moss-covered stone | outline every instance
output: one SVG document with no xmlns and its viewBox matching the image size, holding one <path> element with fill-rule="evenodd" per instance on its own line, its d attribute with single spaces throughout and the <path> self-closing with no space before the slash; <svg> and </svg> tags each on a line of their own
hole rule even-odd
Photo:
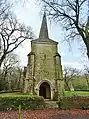
<svg viewBox="0 0 89 119">
<path fill-rule="evenodd" d="M 49 39 L 48 35 L 48 31 L 46 21 L 45 15 L 43 18 L 42 25 L 46 24 L 44 25 L 46 26 L 41 26 L 40 36 L 38 39 L 34 40 L 31 41 L 31 51 L 28 56 L 27 75 L 26 73 L 25 84 L 24 92 L 29 92 L 34 94 L 34 91 L 37 95 L 41 95 L 45 98 L 49 98 L 48 97 L 52 100 L 55 95 L 63 94 L 61 92 L 63 91 L 64 87 L 62 81 L 63 83 L 62 68 L 61 61 L 61 57 L 59 53 L 58 52 L 58 47 L 57 49 L 58 42 L 57 42 L 53 40 Z M 45 85 L 42 84 L 44 83 Z M 43 85 L 43 89 L 42 87 Z"/>
</svg>

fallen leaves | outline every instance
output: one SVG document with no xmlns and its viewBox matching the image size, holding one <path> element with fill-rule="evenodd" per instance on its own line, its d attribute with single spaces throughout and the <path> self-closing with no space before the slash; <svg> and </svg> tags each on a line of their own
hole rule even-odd
<svg viewBox="0 0 89 119">
<path fill-rule="evenodd" d="M 89 110 L 66 110 L 52 109 L 46 109 L 42 110 L 29 110 L 21 111 L 21 113 L 22 119 L 88 119 L 89 117 Z M 7 112 L 0 112 L 0 119 L 18 119 L 18 111 L 9 111 Z"/>
</svg>

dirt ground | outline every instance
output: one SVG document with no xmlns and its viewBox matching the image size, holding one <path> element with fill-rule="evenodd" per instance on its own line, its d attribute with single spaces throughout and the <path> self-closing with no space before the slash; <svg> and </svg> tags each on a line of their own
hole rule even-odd
<svg viewBox="0 0 89 119">
<path fill-rule="evenodd" d="M 20 119 L 89 119 L 89 110 L 65 110 L 51 109 L 47 109 L 43 110 L 31 110 L 21 111 L 21 116 L 22 118 Z M 9 111 L 7 112 L 0 112 L 0 119 L 18 119 L 18 111 Z"/>
</svg>

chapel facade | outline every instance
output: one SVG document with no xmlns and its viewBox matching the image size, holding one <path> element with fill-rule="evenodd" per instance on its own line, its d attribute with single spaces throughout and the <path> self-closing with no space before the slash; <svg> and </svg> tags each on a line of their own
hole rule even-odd
<svg viewBox="0 0 89 119">
<path fill-rule="evenodd" d="M 27 70 L 25 79 L 24 92 L 26 93 L 30 93 L 35 94 L 39 96 L 43 96 L 45 99 L 49 99 L 53 100 L 54 99 L 58 99 L 58 96 L 61 96 L 63 92 L 64 88 L 63 81 L 62 71 L 61 58 L 60 54 L 58 52 L 58 47 L 57 49 L 58 44 L 59 43 L 55 41 L 50 39 L 48 33 L 48 29 L 47 24 L 46 15 L 44 12 L 44 14 L 40 30 L 39 37 L 40 38 L 31 41 L 31 51 L 28 55 L 28 59 Z"/>
</svg>

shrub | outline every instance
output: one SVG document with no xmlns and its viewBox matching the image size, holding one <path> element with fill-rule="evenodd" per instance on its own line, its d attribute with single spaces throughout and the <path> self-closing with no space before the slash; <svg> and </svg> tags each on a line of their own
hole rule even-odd
<svg viewBox="0 0 89 119">
<path fill-rule="evenodd" d="M 21 105 L 21 109 L 23 110 L 30 109 L 42 109 L 46 106 L 45 105 L 43 97 L 38 96 L 34 95 L 8 95 L 4 96 L 0 96 L 0 111 L 14 110 L 18 110 L 19 105 Z"/>
<path fill-rule="evenodd" d="M 63 97 L 58 103 L 58 107 L 61 109 L 80 109 L 87 108 L 85 109 L 89 108 L 89 96 L 75 96 L 71 97 Z"/>
</svg>

